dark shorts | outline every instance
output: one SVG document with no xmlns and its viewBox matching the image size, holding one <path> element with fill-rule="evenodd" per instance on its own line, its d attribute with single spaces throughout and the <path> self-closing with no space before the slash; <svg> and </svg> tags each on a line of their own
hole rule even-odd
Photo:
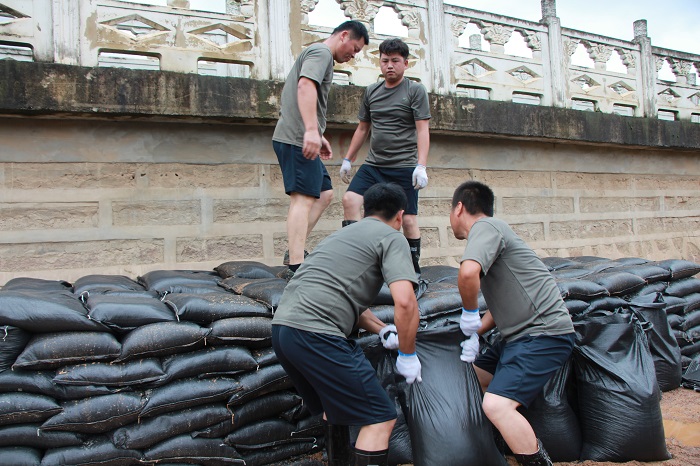
<svg viewBox="0 0 700 466">
<path fill-rule="evenodd" d="M 378 183 L 383 182 L 392 182 L 398 184 L 404 191 L 408 200 L 408 203 L 404 213 L 408 215 L 417 215 L 418 211 L 418 190 L 414 189 L 412 182 L 412 176 L 415 168 L 380 168 L 372 166 L 363 163 L 352 178 L 348 191 L 363 195 L 369 188 Z"/>
<path fill-rule="evenodd" d="M 542 335 L 533 337 L 529 336 L 523 337 L 510 342 L 501 341 L 494 346 L 491 346 L 475 360 L 474 365 L 494 375 L 492 380 L 487 389 L 487 393 L 492 393 L 519 402 L 526 408 L 539 394 L 544 386 L 555 372 L 566 362 L 571 355 L 574 343 L 574 333 L 564 335 L 554 336 Z"/>
<path fill-rule="evenodd" d="M 332 186 L 331 179 L 319 156 L 312 160 L 306 159 L 303 155 L 301 147 L 289 144 L 273 141 L 273 148 L 276 154 L 282 172 L 285 191 L 288 195 L 295 192 L 317 198 L 319 198 L 321 192 L 331 190 Z"/>
<path fill-rule="evenodd" d="M 381 386 L 375 371 L 365 356 L 361 348 L 352 340 L 334 336 L 304 331 L 281 325 L 272 325 L 272 345 L 280 363 L 288 374 L 312 415 L 325 412 L 329 424 L 361 426 L 374 424 L 396 419 L 397 415 L 395 406 Z"/>
</svg>

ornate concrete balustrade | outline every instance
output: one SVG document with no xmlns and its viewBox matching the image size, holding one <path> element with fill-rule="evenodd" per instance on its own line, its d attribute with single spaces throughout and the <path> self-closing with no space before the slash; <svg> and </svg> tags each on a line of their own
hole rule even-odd
<svg viewBox="0 0 700 466">
<path fill-rule="evenodd" d="M 556 0 L 542 0 L 542 21 L 535 22 L 444 4 L 442 0 L 336 0 L 346 17 L 366 22 L 371 32 L 371 44 L 349 64 L 338 65 L 336 82 L 364 86 L 379 79 L 377 44 L 387 36 L 374 32 L 373 22 L 381 7 L 391 8 L 408 31 L 405 39 L 411 50 L 411 65 L 406 75 L 425 84 L 432 93 L 623 114 L 700 122 L 699 56 L 652 46 L 644 19 L 634 22 L 633 41 L 619 40 L 563 27 L 556 15 Z M 124 0 L 0 0 L 0 55 L 20 60 L 85 66 L 119 66 L 201 74 L 283 80 L 297 54 L 308 44 L 327 38 L 335 24 L 324 27 L 309 24 L 309 16 L 320 0 L 226 0 L 226 13 L 218 13 L 192 10 L 187 0 L 168 0 L 165 6 L 146 5 Z M 520 36 L 533 56 L 523 57 L 506 54 L 506 45 Z M 595 65 L 590 68 L 572 64 L 571 56 L 582 45 Z M 658 74 L 665 62 L 669 65 L 677 81 L 660 80 Z M 608 70 L 608 65 L 616 54 L 627 71 Z M 470 37 L 466 47 L 463 38 L 470 24 L 477 26 L 479 34 Z M 489 50 L 481 50 L 482 38 Z"/>
</svg>

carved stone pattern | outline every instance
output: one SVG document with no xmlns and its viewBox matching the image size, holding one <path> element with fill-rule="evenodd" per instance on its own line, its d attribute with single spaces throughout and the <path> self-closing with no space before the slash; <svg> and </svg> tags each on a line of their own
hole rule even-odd
<svg viewBox="0 0 700 466">
<path fill-rule="evenodd" d="M 542 47 L 540 35 L 535 31 L 522 30 L 521 33 L 524 37 L 526 41 L 527 47 L 534 51 L 540 51 Z"/>
<path fill-rule="evenodd" d="M 410 29 L 418 29 L 420 22 L 420 18 L 418 13 L 414 10 L 407 11 L 401 11 L 397 14 L 403 25 Z"/>
<path fill-rule="evenodd" d="M 320 0 L 301 0 L 300 2 L 300 6 L 301 12 L 307 14 L 313 11 L 317 5 L 319 1 Z"/>
<path fill-rule="evenodd" d="M 346 16 L 354 20 L 368 23 L 372 21 L 383 4 L 383 0 L 337 0 L 344 11 Z"/>
<path fill-rule="evenodd" d="M 590 43 L 586 45 L 590 58 L 596 62 L 603 63 L 607 63 L 611 56 L 614 49 L 610 46 L 599 44 Z"/>
<path fill-rule="evenodd" d="M 636 59 L 634 54 L 632 51 L 624 49 L 616 49 L 624 65 L 629 68 L 636 68 Z"/>
<path fill-rule="evenodd" d="M 692 63 L 688 61 L 681 60 L 670 58 L 669 60 L 673 73 L 677 76 L 684 76 L 690 74 L 691 70 Z"/>
<path fill-rule="evenodd" d="M 666 57 L 660 56 L 655 56 L 655 61 L 656 69 L 657 73 L 662 68 L 665 61 L 666 61 Z"/>
<path fill-rule="evenodd" d="M 567 56 L 571 57 L 576 51 L 577 48 L 580 42 L 580 40 L 576 39 L 568 39 L 564 40 L 564 50 Z"/>
<path fill-rule="evenodd" d="M 455 37 L 460 37 L 465 31 L 469 21 L 460 20 L 455 18 L 453 18 L 450 25 L 450 29 Z"/>
<path fill-rule="evenodd" d="M 510 38 L 513 32 L 513 28 L 509 28 L 499 24 L 493 24 L 483 23 L 482 26 L 481 32 L 484 36 L 485 40 L 491 43 L 498 45 L 505 45 Z"/>
</svg>

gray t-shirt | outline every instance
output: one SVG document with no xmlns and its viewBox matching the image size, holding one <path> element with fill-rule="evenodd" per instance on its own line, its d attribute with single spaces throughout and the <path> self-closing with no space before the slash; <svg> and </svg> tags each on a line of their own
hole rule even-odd
<svg viewBox="0 0 700 466">
<path fill-rule="evenodd" d="M 481 289 L 495 322 L 505 340 L 509 341 L 527 335 L 560 335 L 573 332 L 573 324 L 554 279 L 537 255 L 512 230 L 504 221 L 490 217 L 478 220 L 472 227 L 467 238 L 467 244 L 462 260 L 473 260 L 480 264 L 482 270 Z"/>
<path fill-rule="evenodd" d="M 273 323 L 312 332 L 333 335 L 347 338 L 356 326 L 360 314 L 370 306 L 378 294 L 384 282 L 388 284 L 401 280 L 417 283 L 407 240 L 403 234 L 376 218 L 366 218 L 356 223 L 341 229 L 324 239 L 308 256 L 286 287 L 273 318 Z"/>
<path fill-rule="evenodd" d="M 387 88 L 384 81 L 370 85 L 366 89 L 358 115 L 359 120 L 371 123 L 371 137 L 369 153 L 365 161 L 368 165 L 383 167 L 414 167 L 417 162 L 417 136 L 415 120 L 426 120 L 431 118 L 427 91 L 423 85 L 404 78 L 400 84 L 393 88 Z"/>
<path fill-rule="evenodd" d="M 298 105 L 297 92 L 298 81 L 302 77 L 310 79 L 317 84 L 317 113 L 319 132 L 322 136 L 326 127 L 326 113 L 328 97 L 333 77 L 333 69 L 334 61 L 332 53 L 329 47 L 322 43 L 315 43 L 304 49 L 295 62 L 285 82 L 281 97 L 280 116 L 273 135 L 273 140 L 302 147 L 305 128 Z"/>
</svg>

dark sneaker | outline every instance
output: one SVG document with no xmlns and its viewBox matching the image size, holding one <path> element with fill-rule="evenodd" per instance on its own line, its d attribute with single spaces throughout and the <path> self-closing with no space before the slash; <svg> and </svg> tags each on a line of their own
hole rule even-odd
<svg viewBox="0 0 700 466">
<path fill-rule="evenodd" d="M 286 250 L 283 259 L 283 265 L 289 265 L 290 262 L 289 257 L 289 250 Z M 309 254 L 307 250 L 304 250 L 304 257 L 305 259 L 308 255 Z"/>
</svg>

